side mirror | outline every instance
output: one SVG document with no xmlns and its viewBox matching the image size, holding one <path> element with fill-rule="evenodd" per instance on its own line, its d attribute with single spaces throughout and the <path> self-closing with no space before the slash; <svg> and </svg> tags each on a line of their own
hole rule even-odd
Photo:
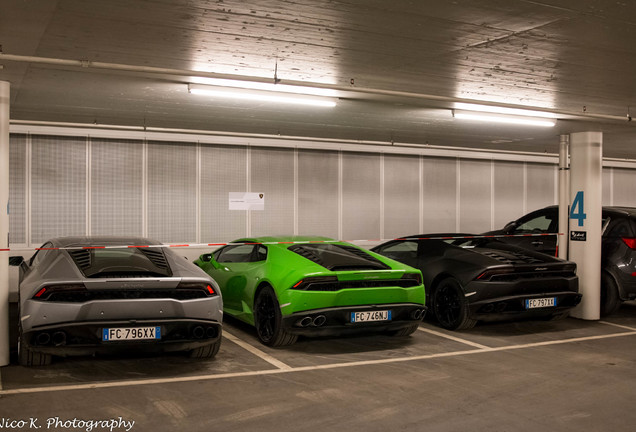
<svg viewBox="0 0 636 432">
<path fill-rule="evenodd" d="M 202 254 L 199 258 L 200 261 L 206 263 L 210 263 L 215 269 L 219 269 L 220 267 L 219 263 L 213 258 L 213 254 L 209 253 L 205 254 Z"/>
<path fill-rule="evenodd" d="M 11 256 L 9 259 L 9 265 L 12 266 L 19 266 L 23 263 L 25 262 L 24 257 L 20 256 Z"/>
<path fill-rule="evenodd" d="M 503 230 L 507 232 L 512 230 L 517 227 L 517 222 L 515 221 L 511 221 L 504 226 Z"/>
</svg>

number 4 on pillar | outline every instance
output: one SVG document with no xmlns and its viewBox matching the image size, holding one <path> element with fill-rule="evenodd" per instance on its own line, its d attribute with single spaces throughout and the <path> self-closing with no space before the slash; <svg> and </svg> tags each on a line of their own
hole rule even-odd
<svg viewBox="0 0 636 432">
<path fill-rule="evenodd" d="M 578 226 L 580 227 L 584 226 L 584 221 L 587 216 L 584 210 L 584 191 L 578 191 L 575 196 L 574 200 L 572 204 L 569 216 L 570 219 L 578 220 Z"/>
</svg>

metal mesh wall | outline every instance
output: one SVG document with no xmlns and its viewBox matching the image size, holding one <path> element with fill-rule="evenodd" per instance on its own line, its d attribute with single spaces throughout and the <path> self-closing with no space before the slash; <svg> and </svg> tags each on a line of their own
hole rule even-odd
<svg viewBox="0 0 636 432">
<path fill-rule="evenodd" d="M 141 141 L 121 140 L 93 139 L 91 143 L 91 235 L 124 235 L 143 236 L 143 147 Z"/>
<path fill-rule="evenodd" d="M 332 151 L 323 151 L 301 150 L 298 155 L 298 233 L 302 235 L 321 235 L 333 238 L 338 238 L 339 186 L 339 153 Z"/>
<path fill-rule="evenodd" d="M 457 208 L 457 160 L 444 158 L 422 158 L 423 170 L 422 186 L 423 202 L 423 233 L 448 232 L 456 232 Z"/>
<path fill-rule="evenodd" d="M 343 237 L 350 240 L 363 239 L 376 239 L 381 237 L 380 217 L 381 189 L 380 156 L 371 154 L 343 153 L 343 198 L 342 221 Z"/>
<path fill-rule="evenodd" d="M 558 166 L 542 164 L 527 163 L 527 197 L 526 208 L 528 212 L 550 205 L 556 204 L 555 197 L 555 193 L 557 185 L 555 182 L 555 174 L 558 170 Z"/>
<path fill-rule="evenodd" d="M 294 151 L 290 149 L 251 148 L 250 187 L 250 192 L 265 193 L 265 209 L 261 211 L 251 211 L 251 236 L 257 236 L 268 235 L 293 234 L 294 228 Z"/>
<path fill-rule="evenodd" d="M 636 206 L 636 174 L 634 170 L 618 168 L 613 168 L 613 191 L 614 199 L 613 206 L 629 206 L 631 207 Z"/>
<path fill-rule="evenodd" d="M 27 160 L 26 155 L 26 135 L 10 135 L 9 150 L 10 153 L 9 160 L 9 239 L 11 244 L 22 244 L 26 243 L 26 183 L 26 164 Z"/>
<path fill-rule="evenodd" d="M 478 233 L 491 230 L 491 161 L 461 160 L 460 163 L 460 232 L 473 233 Z"/>
<path fill-rule="evenodd" d="M 419 174 L 419 157 L 385 155 L 384 160 L 384 238 L 393 238 L 406 235 L 413 235 L 419 232 L 419 205 L 420 197 Z"/>
<path fill-rule="evenodd" d="M 86 138 L 70 137 L 32 136 L 31 205 L 31 242 L 38 244 L 52 237 L 74 235 L 86 235 L 87 210 L 86 199 L 87 168 L 86 157 Z"/>
<path fill-rule="evenodd" d="M 187 143 L 143 142 L 130 140 L 94 139 L 89 143 L 86 137 L 29 136 L 12 134 L 10 138 L 10 238 L 12 244 L 37 244 L 56 236 L 93 234 L 100 235 L 140 235 L 144 232 L 162 242 L 226 241 L 245 236 L 250 229 L 252 235 L 293 234 L 296 221 L 298 234 L 314 234 L 347 239 L 372 239 L 413 234 L 419 231 L 420 195 L 422 199 L 423 233 L 464 231 L 479 232 L 497 228 L 529 211 L 555 203 L 557 166 L 549 164 L 526 163 L 526 179 L 524 191 L 523 162 L 490 161 L 393 155 L 381 155 L 317 150 L 299 150 L 295 175 L 295 150 L 209 145 L 198 145 Z M 604 168 L 603 173 L 603 205 L 636 206 L 636 170 L 624 168 Z M 265 192 L 265 211 L 229 211 L 228 206 L 229 192 Z M 379 226 L 383 214 L 384 226 Z"/>
<path fill-rule="evenodd" d="M 148 217 L 148 236 L 161 242 L 196 242 L 197 206 L 197 159 L 196 148 L 195 144 L 177 143 L 149 142 L 148 147 L 148 201 L 147 205 Z"/>
<path fill-rule="evenodd" d="M 494 228 L 501 228 L 507 223 L 518 218 L 523 214 L 524 206 L 524 164 L 521 162 L 495 162 L 494 181 Z"/>
<path fill-rule="evenodd" d="M 204 144 L 201 148 L 201 198 L 200 209 L 201 241 L 206 242 L 224 242 L 233 240 L 247 235 L 247 210 L 229 210 L 229 192 L 247 192 L 247 148 L 243 147 L 208 146 Z"/>
</svg>

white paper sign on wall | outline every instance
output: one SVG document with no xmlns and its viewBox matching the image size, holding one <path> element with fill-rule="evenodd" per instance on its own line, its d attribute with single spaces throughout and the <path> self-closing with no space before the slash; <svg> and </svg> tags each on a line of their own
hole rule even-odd
<svg viewBox="0 0 636 432">
<path fill-rule="evenodd" d="M 240 192 L 229 192 L 229 210 L 264 210 L 264 193 Z"/>
</svg>

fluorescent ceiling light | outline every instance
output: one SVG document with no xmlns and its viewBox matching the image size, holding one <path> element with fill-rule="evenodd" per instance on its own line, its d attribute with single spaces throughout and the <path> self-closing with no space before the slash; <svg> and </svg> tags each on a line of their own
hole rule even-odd
<svg viewBox="0 0 636 432">
<path fill-rule="evenodd" d="M 188 89 L 191 94 L 196 94 L 216 97 L 255 101 L 280 103 L 315 106 L 322 107 L 332 107 L 336 106 L 336 101 L 335 94 L 332 90 L 308 87 L 300 87 L 285 85 L 231 80 L 215 79 L 218 85 L 207 85 L 189 84 Z M 334 95 L 328 98 L 327 94 Z"/>
<path fill-rule="evenodd" d="M 499 123 L 521 125 L 531 126 L 552 127 L 556 125 L 556 120 L 552 119 L 529 116 L 509 115 L 471 111 L 453 110 L 453 117 L 460 119 L 479 121 L 495 123 Z"/>
<path fill-rule="evenodd" d="M 455 108 L 460 110 L 475 111 L 483 113 L 490 113 L 514 115 L 530 117 L 551 118 L 557 118 L 557 116 L 553 113 L 531 110 L 504 107 L 484 105 L 464 103 L 455 103 Z"/>
<path fill-rule="evenodd" d="M 338 97 L 339 95 L 337 91 L 332 89 L 326 88 L 313 87 L 290 85 L 248 81 L 226 79 L 210 78 L 193 78 L 194 85 L 199 84 L 206 86 L 212 86 L 238 88 L 260 90 L 289 93 L 320 96 L 331 97 Z"/>
</svg>

